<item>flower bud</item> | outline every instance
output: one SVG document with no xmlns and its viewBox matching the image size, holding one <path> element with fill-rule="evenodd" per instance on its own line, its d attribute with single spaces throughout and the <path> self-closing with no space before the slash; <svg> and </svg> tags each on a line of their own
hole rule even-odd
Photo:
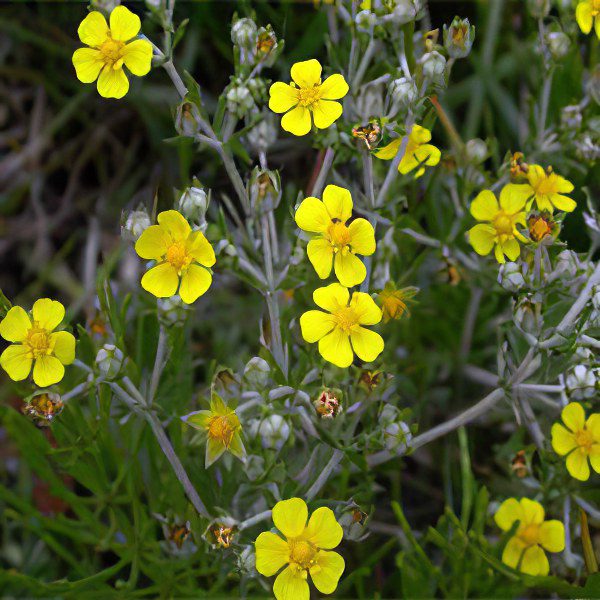
<svg viewBox="0 0 600 600">
<path fill-rule="evenodd" d="M 234 22 L 231 29 L 231 42 L 242 48 L 249 49 L 254 49 L 257 40 L 258 30 L 257 26 L 251 18 L 241 18 Z"/>
<path fill-rule="evenodd" d="M 421 62 L 424 76 L 432 82 L 443 87 L 445 84 L 445 77 L 446 59 L 438 52 L 434 50 L 423 55 Z"/>
<path fill-rule="evenodd" d="M 184 190 L 177 204 L 177 210 L 187 219 L 199 225 L 203 232 L 206 228 L 206 222 L 205 217 L 209 203 L 208 197 L 205 191 L 199 187 L 193 186 Z"/>
<path fill-rule="evenodd" d="M 175 128 L 179 135 L 187 137 L 195 137 L 200 131 L 199 121 L 198 117 L 200 116 L 198 109 L 194 104 L 184 101 L 178 105 L 175 118 Z"/>
<path fill-rule="evenodd" d="M 370 34 L 377 23 L 378 19 L 376 14 L 370 10 L 362 10 L 356 15 L 355 19 L 356 27 L 359 32 Z"/>
<path fill-rule="evenodd" d="M 475 37 L 475 27 L 471 26 L 468 19 L 462 19 L 456 16 L 449 27 L 444 25 L 443 37 L 444 41 L 444 45 L 448 53 L 451 58 L 464 58 L 470 53 Z"/>
<path fill-rule="evenodd" d="M 560 59 L 567 55 L 570 49 L 570 39 L 563 31 L 559 31 L 557 32 L 549 32 L 546 36 L 546 42 L 551 54 L 554 59 Z"/>
<path fill-rule="evenodd" d="M 366 526 L 369 516 L 360 509 L 362 508 L 351 499 L 337 520 L 344 532 L 344 539 L 348 539 L 355 542 L 364 540 L 369 534 Z"/>
<path fill-rule="evenodd" d="M 383 19 L 398 25 L 402 25 L 417 20 L 422 9 L 422 4 L 421 0 L 384 0 L 384 5 L 390 13 Z"/>
<path fill-rule="evenodd" d="M 551 242 L 551 238 L 557 229 L 557 225 L 550 215 L 545 213 L 543 214 L 531 214 L 528 219 L 527 222 L 530 238 L 535 242 L 539 242 L 547 238 Z"/>
<path fill-rule="evenodd" d="M 246 365 L 244 369 L 244 378 L 252 385 L 258 388 L 264 387 L 268 382 L 271 369 L 267 361 L 259 357 L 253 357 Z"/>
<path fill-rule="evenodd" d="M 252 544 L 247 544 L 238 556 L 237 562 L 237 566 L 241 574 L 248 576 L 256 577 L 256 571 L 255 567 L 256 563 L 256 557 L 254 547 Z"/>
<path fill-rule="evenodd" d="M 324 389 L 314 403 L 313 403 L 318 416 L 324 419 L 333 419 L 342 411 L 341 402 L 341 390 Z"/>
<path fill-rule="evenodd" d="M 248 113 L 255 107 L 255 101 L 249 88 L 245 85 L 239 82 L 235 82 L 230 85 L 226 95 L 228 110 L 240 118 L 244 117 Z"/>
<path fill-rule="evenodd" d="M 64 405 L 59 394 L 48 392 L 38 392 L 32 396 L 30 400 L 24 405 L 22 411 L 40 426 L 49 426 L 55 418 L 62 412 Z"/>
<path fill-rule="evenodd" d="M 479 138 L 475 138 L 470 140 L 466 142 L 465 150 L 467 159 L 474 164 L 480 164 L 484 162 L 489 155 L 489 151 L 487 145 L 485 141 Z"/>
<path fill-rule="evenodd" d="M 402 421 L 394 422 L 386 426 L 384 430 L 384 440 L 386 448 L 391 452 L 401 454 L 405 453 L 412 438 L 412 434 L 408 425 Z"/>
<path fill-rule="evenodd" d="M 129 241 L 136 241 L 141 235 L 151 224 L 150 218 L 148 214 L 145 210 L 135 210 L 126 215 L 125 222 L 121 229 L 121 233 L 123 238 Z"/>
<path fill-rule="evenodd" d="M 113 344 L 106 344 L 98 351 L 96 358 L 96 363 L 101 374 L 108 380 L 113 379 L 118 375 L 123 363 L 124 356 L 122 351 Z"/>
<path fill-rule="evenodd" d="M 541 303 L 537 301 L 537 297 L 525 297 L 519 300 L 515 305 L 513 319 L 518 328 L 527 333 L 534 335 L 539 335 L 543 326 L 543 317 L 541 311 Z"/>
<path fill-rule="evenodd" d="M 264 118 L 255 125 L 247 134 L 248 141 L 257 154 L 261 152 L 265 152 L 277 139 L 278 131 L 273 118 L 271 114 L 267 114 Z"/>
<path fill-rule="evenodd" d="M 279 176 L 276 171 L 266 170 L 255 168 L 252 172 L 249 182 L 249 195 L 251 204 L 255 210 L 259 210 L 264 203 L 266 208 L 273 208 L 277 206 L 281 195 L 281 189 Z"/>
<path fill-rule="evenodd" d="M 581 267 L 581 263 L 577 254 L 571 250 L 563 250 L 558 256 L 552 274 L 552 279 L 565 278 L 571 278 L 576 276 Z"/>
<path fill-rule="evenodd" d="M 290 431 L 289 425 L 283 417 L 277 414 L 273 414 L 261 420 L 257 423 L 253 423 L 250 429 L 260 436 L 263 448 L 271 448 L 277 450 L 281 449 L 289 437 Z"/>
<path fill-rule="evenodd" d="M 581 400 L 595 396 L 596 392 L 597 377 L 593 370 L 584 365 L 577 365 L 568 373 L 565 381 L 567 391 L 571 399 L 577 400 Z"/>
<path fill-rule="evenodd" d="M 391 81 L 388 89 L 393 101 L 397 103 L 404 108 L 407 108 L 413 104 L 418 98 L 418 91 L 415 83 L 412 78 L 402 77 Z"/>
<path fill-rule="evenodd" d="M 519 265 L 513 262 L 508 262 L 500 266 L 498 277 L 498 282 L 507 292 L 516 293 L 525 285 L 525 281 Z"/>
</svg>

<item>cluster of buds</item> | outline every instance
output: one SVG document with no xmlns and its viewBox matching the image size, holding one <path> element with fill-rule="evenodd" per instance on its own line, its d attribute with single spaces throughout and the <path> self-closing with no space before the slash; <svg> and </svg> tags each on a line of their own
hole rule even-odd
<svg viewBox="0 0 600 600">
<path fill-rule="evenodd" d="M 40 426 L 49 426 L 58 415 L 62 412 L 64 405 L 59 394 L 48 392 L 39 392 L 33 396 L 30 400 L 25 403 L 22 410 L 24 414 L 28 416 Z"/>
<path fill-rule="evenodd" d="M 471 25 L 468 19 L 461 19 L 456 15 L 449 27 L 444 25 L 443 35 L 444 45 L 449 56 L 454 59 L 463 58 L 469 54 L 473 45 L 475 37 L 475 26 Z"/>
<path fill-rule="evenodd" d="M 234 78 L 228 87 L 225 95 L 227 102 L 227 108 L 231 113 L 235 114 L 238 118 L 242 118 L 254 110 L 256 110 L 256 106 L 254 98 L 247 82 L 239 78 Z"/>
<path fill-rule="evenodd" d="M 231 38 L 239 57 L 239 63 L 242 65 L 248 65 L 252 66 L 262 62 L 266 66 L 272 66 L 282 47 L 270 25 L 259 28 L 252 19 L 247 17 L 239 19 L 234 18 L 231 30 Z"/>
<path fill-rule="evenodd" d="M 318 416 L 323 419 L 332 419 L 338 416 L 342 411 L 341 400 L 342 394 L 340 390 L 327 388 L 322 391 L 317 399 L 313 403 Z"/>
</svg>

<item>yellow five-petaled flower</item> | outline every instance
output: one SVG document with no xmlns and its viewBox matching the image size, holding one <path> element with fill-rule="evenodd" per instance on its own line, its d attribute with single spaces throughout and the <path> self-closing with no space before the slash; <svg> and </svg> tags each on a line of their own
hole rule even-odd
<svg viewBox="0 0 600 600">
<path fill-rule="evenodd" d="M 493 192 L 486 190 L 480 192 L 471 204 L 470 211 L 474 218 L 482 222 L 469 230 L 469 241 L 477 253 L 481 255 L 487 255 L 494 248 L 496 260 L 500 263 L 505 263 L 504 254 L 513 262 L 520 254 L 520 247 L 518 241 L 527 242 L 526 238 L 517 230 L 517 223 L 526 227 L 525 196 L 516 189 L 522 186 L 514 184 L 506 184 L 501 191 L 499 204 Z"/>
<path fill-rule="evenodd" d="M 282 118 L 281 125 L 283 129 L 297 136 L 303 136 L 311 130 L 311 114 L 317 128 L 324 129 L 333 124 L 342 114 L 342 105 L 335 101 L 344 97 L 350 89 L 343 76 L 339 74 L 332 75 L 322 82 L 321 77 L 322 66 L 315 58 L 307 61 L 295 63 L 291 68 L 292 83 L 275 82 L 270 88 L 269 108 L 277 113 L 285 113 Z"/>
<path fill-rule="evenodd" d="M 562 211 L 571 212 L 576 208 L 576 202 L 565 195 L 573 191 L 574 187 L 572 183 L 564 178 L 556 174 L 550 166 L 545 170 L 539 165 L 528 165 L 527 178 L 527 183 L 519 184 L 515 184 L 512 189 L 514 195 L 522 195 L 526 201 L 526 206 L 529 211 L 534 202 L 537 206 L 538 210 L 553 213 L 555 208 Z"/>
<path fill-rule="evenodd" d="M 552 448 L 560 455 L 567 455 L 566 464 L 567 469 L 571 476 L 582 481 L 588 480 L 590 475 L 588 460 L 595 472 L 600 473 L 600 413 L 594 413 L 586 421 L 584 409 L 581 404 L 574 402 L 567 405 L 561 412 L 561 418 L 564 425 L 556 422 L 552 427 Z"/>
<path fill-rule="evenodd" d="M 425 171 L 425 166 L 434 166 L 439 163 L 441 156 L 440 149 L 429 143 L 431 140 L 431 132 L 427 129 L 418 125 L 414 125 L 409 135 L 404 154 L 399 164 L 398 171 L 402 174 L 406 174 L 418 167 L 415 178 L 420 177 Z M 400 137 L 395 139 L 386 146 L 376 151 L 375 156 L 380 159 L 387 160 L 395 159 L 404 138 Z"/>
<path fill-rule="evenodd" d="M 124 64 L 133 75 L 144 76 L 150 71 L 153 50 L 150 41 L 143 39 L 134 39 L 139 33 L 141 26 L 140 18 L 124 6 L 117 6 L 112 11 L 109 18 L 110 28 L 101 12 L 95 11 L 90 12 L 81 23 L 78 29 L 79 40 L 90 47 L 77 49 L 73 55 L 72 60 L 78 79 L 84 83 L 93 83 L 97 78 L 97 88 L 100 95 L 107 98 L 121 98 L 129 91 L 129 81 L 123 69 Z"/>
<path fill-rule="evenodd" d="M 183 303 L 191 304 L 210 287 L 213 278 L 209 269 L 216 262 L 214 250 L 201 231 L 193 231 L 186 219 L 176 210 L 160 212 L 157 219 L 159 224 L 148 227 L 142 234 L 135 245 L 136 252 L 142 258 L 159 262 L 144 274 L 141 281 L 142 287 L 157 297 L 172 297 L 178 290 Z"/>
<path fill-rule="evenodd" d="M 322 507 L 314 511 L 307 523 L 308 511 L 306 503 L 300 497 L 277 502 L 272 511 L 272 517 L 276 528 L 286 539 L 272 532 L 262 532 L 255 541 L 256 555 L 256 568 L 259 573 L 268 577 L 273 576 L 284 567 L 275 580 L 273 591 L 277 600 L 308 600 L 310 595 L 307 579 L 309 574 L 316 588 L 324 594 L 334 593 L 345 567 L 344 559 L 339 553 L 330 551 L 339 545 L 343 537 L 343 531 L 330 508 Z"/>
<path fill-rule="evenodd" d="M 579 26 L 583 33 L 589 34 L 593 27 L 598 38 L 600 39 L 600 0 L 581 0 L 576 7 L 576 19 Z"/>
<path fill-rule="evenodd" d="M 550 552 L 561 552 L 565 546 L 565 532 L 563 523 L 557 520 L 551 520 L 545 521 L 545 511 L 540 503 L 523 497 L 519 502 L 516 498 L 509 498 L 503 502 L 495 514 L 494 518 L 498 526 L 504 531 L 510 531 L 515 521 L 519 522 L 516 532 L 509 540 L 504 549 L 502 557 L 502 561 L 509 566 L 530 575 L 547 575 L 549 571 L 549 564 L 544 549 Z"/>
<path fill-rule="evenodd" d="M 306 198 L 300 205 L 295 215 L 296 224 L 303 230 L 314 235 L 307 245 L 307 253 L 310 261 L 321 279 L 327 278 L 330 274 L 333 265 L 336 276 L 343 286 L 352 287 L 363 282 L 366 276 L 366 268 L 356 254 L 368 256 L 374 253 L 376 246 L 373 226 L 366 219 L 358 218 L 346 225 L 352 214 L 353 203 L 349 190 L 333 185 L 328 185 L 323 192 L 323 201 L 313 197 Z"/>
<path fill-rule="evenodd" d="M 33 365 L 33 380 L 37 386 L 46 387 L 59 382 L 63 378 L 65 370 L 63 365 L 70 365 L 75 359 L 75 338 L 71 333 L 64 331 L 54 331 L 63 320 L 65 313 L 64 306 L 59 302 L 44 297 L 33 304 L 31 318 L 25 310 L 18 306 L 12 307 L 0 323 L 0 336 L 13 344 L 6 348 L 0 357 L 0 365 L 14 381 L 22 381 L 30 374 Z"/>
<path fill-rule="evenodd" d="M 351 301 L 348 289 L 337 283 L 334 283 L 317 289 L 312 293 L 315 304 L 326 311 L 311 310 L 300 316 L 300 325 L 303 338 L 310 343 L 319 342 L 318 349 L 323 358 L 337 366 L 343 368 L 350 366 L 353 360 L 353 350 L 364 362 L 370 362 L 376 359 L 384 348 L 384 341 L 379 334 L 362 326 L 373 325 L 381 321 L 382 313 L 368 293 L 354 292 Z"/>
</svg>

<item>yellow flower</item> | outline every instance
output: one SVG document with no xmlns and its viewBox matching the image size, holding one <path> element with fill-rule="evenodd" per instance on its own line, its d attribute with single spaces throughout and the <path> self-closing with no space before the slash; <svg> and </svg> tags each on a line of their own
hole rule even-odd
<svg viewBox="0 0 600 600">
<path fill-rule="evenodd" d="M 62 321 L 65 315 L 65 308 L 61 303 L 47 298 L 36 300 L 33 306 L 31 318 L 25 310 L 18 306 L 12 307 L 0 323 L 0 336 L 13 344 L 6 348 L 0 357 L 0 364 L 14 382 L 23 380 L 30 374 L 33 364 L 33 380 L 38 387 L 46 387 L 61 381 L 65 371 L 64 366 L 73 363 L 75 356 L 75 338 L 71 333 L 64 331 L 53 331 Z"/>
<path fill-rule="evenodd" d="M 144 76 L 150 71 L 153 50 L 150 41 L 143 39 L 134 39 L 139 33 L 141 26 L 140 18 L 123 6 L 118 6 L 110 13 L 110 28 L 101 12 L 91 11 L 81 23 L 78 29 L 79 40 L 90 47 L 77 49 L 73 55 L 72 60 L 78 79 L 84 83 L 93 83 L 97 78 L 97 88 L 100 95 L 107 98 L 122 98 L 129 90 L 129 81 L 123 70 L 124 64 L 133 75 Z"/>
<path fill-rule="evenodd" d="M 307 580 L 309 572 L 315 586 L 321 593 L 330 594 L 334 592 L 345 567 L 344 559 L 339 553 L 330 551 L 339 545 L 343 536 L 343 529 L 336 520 L 332 510 L 325 507 L 319 508 L 313 512 L 307 525 L 308 511 L 306 503 L 301 498 L 293 498 L 276 503 L 272 511 L 272 518 L 276 528 L 286 539 L 272 532 L 262 532 L 255 541 L 256 555 L 256 569 L 260 574 L 269 577 L 274 575 L 287 565 L 285 569 L 279 573 L 274 584 L 273 591 L 277 600 L 309 600 L 310 592 Z"/>
<path fill-rule="evenodd" d="M 141 281 L 142 287 L 157 297 L 161 298 L 175 295 L 179 287 L 179 295 L 184 303 L 191 304 L 208 290 L 212 281 L 211 271 L 207 268 L 214 265 L 216 261 L 213 249 L 201 231 L 193 231 L 185 218 L 174 209 L 158 214 L 158 225 L 149 226 L 142 234 L 135 245 L 136 252 L 142 258 L 155 261 L 159 263 L 145 273 Z"/>
<path fill-rule="evenodd" d="M 502 503 L 494 517 L 496 524 L 504 531 L 509 531 L 515 522 L 520 521 L 514 536 L 510 538 L 503 551 L 502 562 L 511 567 L 533 576 L 539 575 L 544 576 L 549 573 L 549 564 L 544 549 L 550 552 L 561 552 L 565 546 L 565 533 L 563 523 L 557 520 L 544 520 L 544 508 L 537 502 L 524 498 L 519 501 L 514 498 L 509 498 Z"/>
<path fill-rule="evenodd" d="M 291 75 L 293 82 L 289 85 L 282 82 L 275 82 L 270 88 L 269 108 L 277 113 L 285 113 L 280 123 L 283 129 L 297 136 L 303 136 L 311 130 L 311 113 L 316 127 L 320 129 L 326 129 L 342 115 L 342 104 L 334 101 L 344 97 L 350 88 L 341 74 L 333 74 L 321 83 L 321 75 L 322 68 L 318 60 L 312 59 L 296 63 L 291 68 Z"/>
<path fill-rule="evenodd" d="M 440 150 L 436 147 L 428 143 L 431 139 L 431 132 L 427 129 L 418 125 L 414 125 L 409 136 L 404 156 L 399 164 L 398 169 L 401 174 L 406 174 L 418 167 L 415 178 L 420 177 L 425 171 L 425 166 L 434 166 L 439 163 L 441 156 Z M 397 154 L 403 138 L 396 138 L 391 143 L 375 152 L 375 156 L 380 159 L 387 160 L 392 160 Z"/>
<path fill-rule="evenodd" d="M 567 455 L 566 464 L 567 469 L 571 476 L 582 481 L 588 480 L 590 475 L 588 459 L 595 472 L 600 473 L 600 413 L 594 413 L 586 421 L 583 406 L 578 403 L 570 403 L 562 410 L 561 417 L 564 424 L 555 423 L 552 428 L 552 446 L 556 453 L 562 456 Z"/>
<path fill-rule="evenodd" d="M 409 287 L 397 289 L 394 282 L 388 281 L 383 289 L 378 295 L 378 299 L 382 309 L 384 324 L 393 319 L 400 320 L 405 314 L 409 317 L 410 313 L 407 305 L 418 292 L 418 288 L 414 287 Z"/>
<path fill-rule="evenodd" d="M 580 28 L 584 34 L 589 34 L 593 25 L 597 36 L 600 40 L 600 0 L 581 0 L 576 7 L 576 19 Z"/>
<path fill-rule="evenodd" d="M 313 197 L 306 198 L 300 205 L 295 215 L 296 224 L 303 230 L 314 235 L 307 245 L 307 253 L 310 261 L 321 279 L 327 278 L 330 274 L 333 265 L 336 276 L 342 285 L 350 287 L 360 284 L 366 278 L 366 268 L 356 254 L 368 256 L 374 253 L 376 247 L 374 229 L 368 221 L 358 217 L 347 226 L 346 222 L 351 218 L 353 204 L 350 191 L 334 185 L 328 185 L 323 192 L 323 201 Z"/>
<path fill-rule="evenodd" d="M 378 324 L 382 317 L 382 313 L 368 293 L 354 292 L 351 301 L 348 289 L 337 283 L 327 286 L 316 289 L 313 293 L 313 301 L 321 308 L 327 311 L 311 310 L 303 314 L 300 318 L 302 336 L 309 343 L 319 342 L 319 351 L 323 358 L 341 368 L 348 367 L 353 362 L 353 350 L 362 361 L 369 362 L 374 361 L 384 349 L 384 342 L 379 334 L 361 326 Z"/>
<path fill-rule="evenodd" d="M 517 230 L 516 225 L 520 224 L 526 227 L 526 212 L 524 211 L 526 199 L 517 188 L 524 187 L 516 184 L 506 184 L 501 191 L 499 204 L 494 194 L 490 190 L 481 191 L 471 204 L 470 212 L 475 219 L 485 222 L 472 227 L 469 232 L 469 241 L 477 253 L 481 255 L 488 255 L 494 246 L 496 260 L 500 263 L 505 263 L 504 254 L 513 262 L 520 254 L 520 247 L 517 239 L 526 242 L 526 238 Z"/>
<path fill-rule="evenodd" d="M 245 460 L 246 452 L 241 437 L 241 424 L 234 410 L 228 407 L 220 397 L 213 391 L 211 396 L 210 409 L 193 412 L 181 418 L 187 424 L 203 432 L 207 440 L 205 460 L 205 467 L 207 468 L 220 458 L 224 452 L 228 451 L 241 460 Z"/>
</svg>

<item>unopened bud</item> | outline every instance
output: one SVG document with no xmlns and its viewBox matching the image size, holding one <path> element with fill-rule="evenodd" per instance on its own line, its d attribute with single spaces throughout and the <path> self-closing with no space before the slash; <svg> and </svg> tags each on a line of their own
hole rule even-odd
<svg viewBox="0 0 600 600">
<path fill-rule="evenodd" d="M 475 138 L 467 141 L 465 148 L 466 155 L 468 160 L 474 164 L 480 164 L 485 161 L 489 154 L 488 146 L 485 141 L 479 138 Z"/>
<path fill-rule="evenodd" d="M 407 108 L 413 104 L 418 98 L 418 92 L 416 84 L 412 78 L 401 77 L 392 81 L 389 86 L 390 94 L 394 102 L 400 104 L 403 108 Z"/>
<path fill-rule="evenodd" d="M 263 448 L 270 448 L 280 450 L 288 439 L 290 432 L 290 427 L 286 420 L 281 416 L 277 414 L 273 414 L 261 420 L 257 423 L 255 422 L 251 425 L 250 430 L 260 437 Z"/>
<path fill-rule="evenodd" d="M 384 0 L 384 4 L 389 12 L 386 16 L 384 20 L 392 22 L 396 24 L 401 25 L 417 20 L 422 9 L 422 0 Z"/>
<path fill-rule="evenodd" d="M 234 22 L 231 29 L 231 39 L 234 44 L 241 47 L 249 49 L 254 47 L 256 43 L 258 32 L 257 26 L 251 18 L 241 18 Z"/>
<path fill-rule="evenodd" d="M 268 382 L 271 369 L 267 361 L 259 357 L 253 357 L 246 365 L 244 369 L 244 378 L 251 384 L 259 388 L 264 387 Z"/>
<path fill-rule="evenodd" d="M 513 319 L 516 325 L 524 332 L 534 335 L 539 335 L 543 326 L 543 317 L 541 311 L 541 303 L 535 298 L 525 297 L 518 301 L 515 306 Z"/>
<path fill-rule="evenodd" d="M 124 356 L 122 351 L 114 345 L 110 344 L 106 344 L 98 351 L 96 358 L 96 363 L 101 374 L 108 380 L 113 379 L 118 375 L 123 363 Z"/>
<path fill-rule="evenodd" d="M 148 214 L 145 210 L 136 210 L 131 212 L 125 217 L 125 222 L 121 229 L 122 237 L 129 241 L 136 241 L 141 235 L 151 224 L 150 218 Z"/>
<path fill-rule="evenodd" d="M 206 222 L 205 218 L 209 202 L 206 192 L 201 188 L 193 186 L 184 190 L 177 204 L 177 209 L 187 219 L 199 225 L 201 230 L 206 229 Z"/>
<path fill-rule="evenodd" d="M 244 117 L 249 112 L 255 107 L 255 102 L 251 92 L 247 86 L 238 83 L 230 87 L 226 94 L 227 103 L 227 107 L 229 111 L 235 114 L 240 118 Z"/>
<path fill-rule="evenodd" d="M 570 49 L 570 40 L 568 36 L 561 31 L 557 32 L 549 32 L 546 36 L 546 43 L 554 59 L 560 59 L 567 55 Z"/>
<path fill-rule="evenodd" d="M 100 11 L 109 14 L 118 6 L 121 4 L 120 0 L 91 0 L 90 5 L 92 9 Z"/>
<path fill-rule="evenodd" d="M 571 398 L 575 400 L 581 400 L 593 397 L 596 393 L 597 377 L 593 370 L 584 365 L 576 365 L 568 374 L 565 381 L 567 390 Z"/>
<path fill-rule="evenodd" d="M 194 137 L 200 132 L 199 119 L 199 112 L 197 107 L 190 102 L 184 101 L 178 105 L 175 118 L 175 129 L 181 136 L 190 137 Z"/>
<path fill-rule="evenodd" d="M 513 262 L 508 262 L 500 266 L 498 278 L 498 281 L 503 288 L 509 292 L 514 293 L 518 292 L 525 284 L 525 280 L 519 265 Z"/>
<path fill-rule="evenodd" d="M 405 453 L 412 438 L 412 434 L 408 425 L 402 421 L 394 422 L 386 426 L 384 430 L 384 440 L 386 448 L 392 452 L 401 453 Z"/>
<path fill-rule="evenodd" d="M 377 23 L 378 22 L 378 18 L 376 14 L 370 10 L 362 10 L 356 15 L 355 19 L 356 27 L 359 32 L 370 34 Z"/>
<path fill-rule="evenodd" d="M 421 62 L 424 76 L 432 82 L 441 86 L 445 85 L 445 77 L 446 59 L 438 52 L 434 50 L 423 55 Z"/>
<path fill-rule="evenodd" d="M 470 53 L 475 37 L 475 27 L 471 26 L 468 19 L 462 19 L 456 16 L 449 27 L 444 26 L 443 39 L 444 37 L 444 45 L 448 53 L 451 58 L 464 58 Z"/>
</svg>

